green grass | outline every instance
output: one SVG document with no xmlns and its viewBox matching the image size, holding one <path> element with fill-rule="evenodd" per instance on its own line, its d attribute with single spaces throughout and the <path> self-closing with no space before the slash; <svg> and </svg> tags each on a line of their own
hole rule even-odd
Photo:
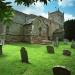
<svg viewBox="0 0 75 75">
<path fill-rule="evenodd" d="M 72 43 L 67 44 L 69 45 L 65 45 L 62 43 L 60 43 L 60 45 L 57 49 L 55 46 L 55 54 L 48 54 L 46 49 L 46 45 L 31 44 L 27 44 L 19 43 L 18 44 L 14 44 L 4 45 L 3 48 L 3 54 L 4 55 L 0 56 L 0 75 L 53 75 L 52 68 L 57 65 L 67 66 L 65 67 L 68 68 L 71 72 L 72 74 L 70 75 L 75 75 L 75 50 L 70 48 L 70 44 Z M 28 53 L 29 61 L 31 64 L 29 64 L 21 63 L 20 52 L 21 47 L 25 47 L 26 48 Z M 70 56 L 64 56 L 63 57 L 62 52 L 64 49 L 69 49 L 72 53 L 72 55 Z"/>
</svg>

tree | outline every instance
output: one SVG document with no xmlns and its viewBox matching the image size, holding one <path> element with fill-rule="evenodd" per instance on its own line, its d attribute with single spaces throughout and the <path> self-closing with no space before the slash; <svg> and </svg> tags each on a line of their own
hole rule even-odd
<svg viewBox="0 0 75 75">
<path fill-rule="evenodd" d="M 13 14 L 13 10 L 11 6 L 10 7 L 10 2 L 3 2 L 6 0 L 0 0 L 0 21 L 4 23 L 8 22 L 9 23 L 12 19 Z"/>
<path fill-rule="evenodd" d="M 48 1 L 52 1 L 50 0 L 16 0 L 14 1 L 18 3 L 16 4 L 24 4 L 22 5 L 28 6 L 32 4 L 33 2 L 34 4 L 38 1 L 42 2 L 47 5 Z M 59 0 L 61 1 L 63 0 Z M 58 0 L 55 0 L 56 1 Z M 53 1 L 54 1 L 54 0 L 53 0 Z"/>
<path fill-rule="evenodd" d="M 5 0 L 0 0 L 0 21 L 6 23 L 7 22 L 8 23 L 12 20 L 13 14 L 13 10 L 11 6 L 10 7 L 10 2 L 5 2 Z M 15 4 L 16 2 L 19 6 L 19 3 L 21 5 L 22 4 L 26 6 L 30 6 L 32 3 L 36 4 L 34 3 L 38 1 L 42 2 L 47 5 L 48 1 L 53 1 L 51 0 L 15 0 Z M 57 0 L 52 0 L 55 1 L 59 1 Z M 61 1 L 63 0 L 59 0 Z"/>
<path fill-rule="evenodd" d="M 75 20 L 69 20 L 65 22 L 64 25 L 65 37 L 66 38 L 70 40 L 71 42 L 71 40 L 75 40 Z"/>
</svg>

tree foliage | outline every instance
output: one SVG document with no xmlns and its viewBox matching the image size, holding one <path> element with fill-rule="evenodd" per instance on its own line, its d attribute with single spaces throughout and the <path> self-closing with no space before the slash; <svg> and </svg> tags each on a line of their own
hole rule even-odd
<svg viewBox="0 0 75 75">
<path fill-rule="evenodd" d="M 75 20 L 69 20 L 65 22 L 64 25 L 65 37 L 66 38 L 70 40 L 71 42 L 71 40 L 75 40 Z"/>
<path fill-rule="evenodd" d="M 57 0 L 16 0 L 14 1 L 18 4 L 22 4 L 26 6 L 28 6 L 32 4 L 33 2 L 34 4 L 38 1 L 42 2 L 47 5 L 48 2 L 51 1 L 59 1 Z M 63 0 L 59 0 L 61 1 Z"/>
<path fill-rule="evenodd" d="M 12 20 L 13 12 L 13 10 L 11 6 L 10 7 L 10 2 L 3 2 L 6 0 L 0 0 L 0 21 L 4 23 L 9 22 Z"/>
<path fill-rule="evenodd" d="M 11 21 L 13 16 L 13 10 L 11 6 L 10 7 L 10 2 L 6 2 L 6 0 L 0 0 L 0 21 L 4 22 L 5 23 Z M 34 3 L 38 1 L 42 2 L 47 5 L 48 1 L 55 1 L 53 0 L 15 0 L 15 3 L 19 4 L 17 5 L 22 4 L 26 6 L 30 6 L 32 3 L 36 4 Z M 54 0 L 56 1 L 58 0 Z M 59 0 L 61 1 L 63 0 Z"/>
</svg>

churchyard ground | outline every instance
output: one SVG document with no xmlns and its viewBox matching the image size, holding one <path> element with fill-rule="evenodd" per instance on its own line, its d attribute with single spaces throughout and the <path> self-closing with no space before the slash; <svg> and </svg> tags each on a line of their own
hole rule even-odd
<svg viewBox="0 0 75 75">
<path fill-rule="evenodd" d="M 33 44 L 16 43 L 14 44 L 7 44 L 3 46 L 3 55 L 0 56 L 0 75 L 53 75 L 53 73 L 52 68 L 57 65 L 61 65 L 66 67 L 67 68 L 71 71 L 71 75 L 75 75 L 75 61 L 74 63 L 75 57 L 75 49 L 72 49 L 71 46 L 71 42 L 68 44 L 67 45 L 62 42 L 59 44 L 59 47 L 54 47 L 54 52 L 55 50 L 54 54 L 49 54 L 47 51 L 46 46 L 48 45 Z M 20 51 L 21 47 L 25 47 L 28 53 L 28 57 L 30 64 L 22 63 L 21 60 Z M 64 56 L 63 54 L 63 50 L 66 49 L 67 49 L 71 51 L 71 56 Z"/>
</svg>

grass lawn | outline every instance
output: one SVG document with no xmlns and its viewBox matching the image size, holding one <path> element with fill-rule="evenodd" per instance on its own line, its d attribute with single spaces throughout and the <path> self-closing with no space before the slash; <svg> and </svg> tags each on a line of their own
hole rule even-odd
<svg viewBox="0 0 75 75">
<path fill-rule="evenodd" d="M 67 66 L 65 67 L 67 68 L 71 71 L 71 75 L 75 75 L 75 61 L 74 63 L 75 59 L 75 50 L 70 48 L 70 44 L 72 43 L 67 44 L 69 45 L 65 45 L 62 43 L 60 43 L 60 45 L 57 49 L 55 46 L 55 54 L 48 54 L 46 49 L 46 45 L 31 44 L 27 44 L 20 43 L 16 44 L 11 44 L 7 45 L 9 44 L 3 46 L 3 54 L 4 55 L 0 56 L 0 75 L 53 75 L 52 68 L 57 65 Z M 28 53 L 29 61 L 31 64 L 29 64 L 21 63 L 20 52 L 21 47 L 25 47 L 26 48 Z M 63 57 L 62 52 L 64 49 L 69 49 L 72 53 L 72 55 L 70 56 L 64 56 Z"/>
</svg>

